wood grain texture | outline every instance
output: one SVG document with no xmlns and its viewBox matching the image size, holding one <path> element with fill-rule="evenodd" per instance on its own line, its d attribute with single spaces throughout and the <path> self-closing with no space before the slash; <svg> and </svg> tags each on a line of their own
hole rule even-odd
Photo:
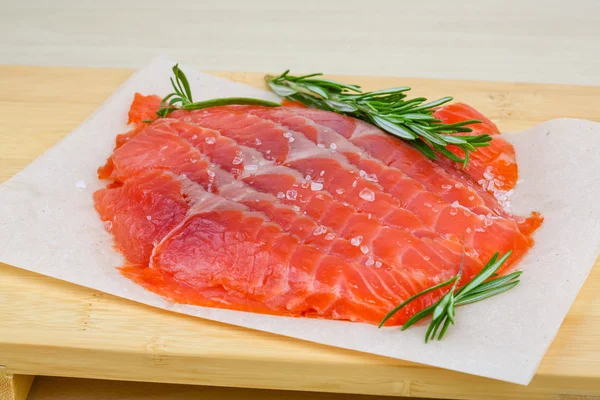
<svg viewBox="0 0 600 400">
<path fill-rule="evenodd" d="M 164 2 L 141 0 L 114 0 L 92 1 L 69 0 L 0 1 L 0 64 L 69 65 L 93 67 L 138 67 L 160 52 L 167 52 L 175 60 L 204 69 L 262 71 L 278 72 L 290 68 L 298 72 L 333 72 L 356 75 L 407 76 L 452 79 L 471 79 L 600 85 L 600 25 L 598 21 L 600 2 L 596 0 L 461 0 L 459 4 L 446 0 L 408 1 L 386 0 L 353 0 L 337 1 L 225 0 L 213 1 L 177 0 L 165 8 Z"/>
<path fill-rule="evenodd" d="M 6 369 L 4 366 L 0 366 L 0 400 L 26 400 L 35 377 L 30 375 L 10 375 L 6 373 Z"/>
<path fill-rule="evenodd" d="M 326 392 L 467 399 L 491 398 L 506 399 L 537 399 L 556 398 L 560 395 L 600 395 L 600 269 L 594 268 L 531 384 L 525 387 L 391 359 L 339 349 L 166 312 L 5 265 L 0 265 L 0 363 L 13 373 L 211 385 Z M 84 119 L 130 74 L 131 70 L 22 67 L 2 66 L 0 72 L 0 121 L 0 181 L 7 179 L 56 142 Z M 344 77 L 369 89 L 405 84 L 413 86 L 414 94 L 434 97 L 452 93 L 458 99 L 471 103 L 498 123 L 503 130 L 521 130 L 552 118 L 565 116 L 600 120 L 600 87 L 562 86 L 388 78 Z M 254 85 L 261 85 L 261 75 L 246 73 L 219 73 L 218 75 Z"/>
<path fill-rule="evenodd" d="M 34 385 L 27 400 L 184 400 L 196 400 L 200 399 L 213 400 L 341 400 L 386 400 L 390 397 L 308 392 L 300 392 L 219 387 L 165 384 L 116 381 L 47 377 L 37 377 Z M 411 400 L 425 400 L 421 399 L 411 398 Z"/>
</svg>

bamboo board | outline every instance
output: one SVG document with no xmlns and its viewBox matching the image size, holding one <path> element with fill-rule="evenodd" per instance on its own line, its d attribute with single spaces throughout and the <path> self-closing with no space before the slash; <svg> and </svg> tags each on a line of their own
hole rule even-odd
<svg viewBox="0 0 600 400">
<path fill-rule="evenodd" d="M 310 391 L 471 399 L 487 398 L 510 399 L 538 399 L 574 395 L 600 396 L 600 269 L 594 268 L 531 384 L 524 387 L 406 362 L 339 349 L 170 313 L 8 266 L 0 263 L 0 362 L 10 374 L 45 375 Z M 122 69 L 0 66 L 0 182 L 8 179 L 79 124 L 107 98 L 133 71 Z M 337 77 L 370 89 L 406 85 L 412 86 L 414 95 L 434 98 L 453 93 L 456 98 L 473 105 L 497 123 L 503 131 L 518 131 L 555 117 L 573 117 L 600 121 L 600 87 L 390 78 Z M 219 72 L 215 75 L 261 87 L 263 74 Z"/>
</svg>

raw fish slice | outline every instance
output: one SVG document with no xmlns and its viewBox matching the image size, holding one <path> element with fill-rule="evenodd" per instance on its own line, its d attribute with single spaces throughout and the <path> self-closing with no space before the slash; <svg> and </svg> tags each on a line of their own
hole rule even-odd
<svg viewBox="0 0 600 400">
<path fill-rule="evenodd" d="M 288 130 L 277 124 L 246 113 L 243 108 L 227 106 L 189 112 L 179 111 L 172 113 L 171 117 L 180 119 L 187 118 L 199 125 L 218 130 L 221 134 L 259 151 L 267 158 L 295 169 L 304 174 L 309 175 L 315 173 L 321 177 L 315 181 L 320 184 L 339 201 L 347 202 L 360 212 L 371 213 L 388 226 L 401 226 L 404 216 L 408 211 L 403 208 L 377 184 L 361 177 L 359 171 L 352 168 L 344 157 L 335 150 L 320 148 L 298 132 Z M 453 219 L 458 213 L 457 207 L 442 202 L 432 192 L 423 192 L 415 206 L 424 211 L 420 213 L 421 219 L 425 225 L 431 228 L 432 232 L 445 235 L 454 235 L 457 240 L 464 235 L 466 246 L 475 250 L 483 263 L 498 251 L 503 252 L 513 249 L 515 253 L 513 261 L 519 258 L 532 244 L 532 240 L 517 230 L 494 221 L 481 219 L 467 208 L 461 208 L 460 216 Z"/>
<path fill-rule="evenodd" d="M 222 146 L 225 150 L 232 146 L 227 138 L 216 139 L 214 132 L 195 127 L 178 121 L 163 120 L 153 124 L 137 136 L 115 151 L 108 163 L 113 166 L 110 177 L 119 181 L 124 181 L 128 178 L 144 171 L 155 169 L 167 170 L 192 180 L 209 190 L 220 193 L 222 197 L 241 203 L 256 211 L 262 211 L 272 220 L 304 241 L 345 259 L 363 263 L 367 266 L 379 268 L 387 262 L 400 266 L 404 263 L 432 272 L 415 282 L 410 276 L 402 276 L 402 281 L 410 282 L 413 288 L 425 288 L 448 278 L 448 273 L 440 273 L 440 267 L 450 271 L 458 265 L 458 260 L 452 264 L 447 264 L 442 261 L 435 263 L 439 258 L 433 249 L 441 252 L 444 259 L 455 258 L 455 254 L 449 254 L 449 250 L 440 244 L 431 247 L 426 245 L 417 238 L 404 231 L 381 227 L 373 220 L 376 237 L 372 240 L 364 240 L 365 225 L 358 225 L 359 218 L 353 219 L 347 230 L 352 235 L 352 241 L 340 239 L 326 227 L 288 207 L 278 203 L 276 197 L 257 192 L 240 181 L 236 181 L 234 176 L 217 167 L 201 154 L 198 148 L 193 147 L 190 141 L 198 143 L 201 150 L 209 137 L 208 145 L 204 150 L 209 149 L 218 154 Z M 256 162 L 257 169 L 251 172 L 245 171 L 241 179 L 253 180 L 261 167 L 269 167 L 260 160 L 252 160 L 249 154 L 249 162 Z M 465 276 L 481 267 L 475 260 L 468 259 L 465 270 Z M 455 246 L 454 250 L 459 257 L 459 249 Z M 361 215 L 362 219 L 370 220 L 367 216 Z M 404 242 L 409 246 L 402 246 L 400 241 Z M 383 259 L 378 259 L 378 254 L 382 254 Z"/>
<path fill-rule="evenodd" d="M 314 247 L 302 244 L 293 236 L 281 231 L 279 226 L 264 219 L 261 213 L 252 212 L 244 206 L 205 191 L 198 185 L 186 178 L 164 171 L 142 172 L 127 179 L 128 192 L 111 189 L 115 194 L 114 199 L 122 204 L 130 200 L 134 205 L 136 200 L 127 196 L 129 192 L 154 191 L 158 203 L 165 204 L 170 200 L 179 197 L 189 204 L 186 217 L 176 226 L 171 229 L 154 248 L 149 267 L 131 266 L 124 268 L 123 273 L 149 289 L 167 297 L 194 304 L 281 315 L 318 317 L 377 323 L 395 303 L 403 298 L 379 282 L 394 284 L 395 269 L 381 268 L 377 269 L 349 263 L 335 256 L 325 254 Z M 410 309 L 391 322 L 397 324 L 405 320 Z M 422 301 L 421 307 L 432 301 L 432 297 Z M 135 219 L 146 219 L 143 215 L 136 214 Z M 379 294 L 384 292 L 389 300 Z"/>
</svg>

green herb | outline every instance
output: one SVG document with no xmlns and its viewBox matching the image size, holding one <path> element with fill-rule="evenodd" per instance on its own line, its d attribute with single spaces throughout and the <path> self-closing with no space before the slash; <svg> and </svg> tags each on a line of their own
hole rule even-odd
<svg viewBox="0 0 600 400">
<path fill-rule="evenodd" d="M 401 330 L 405 330 L 417 322 L 430 315 L 432 316 L 431 322 L 426 332 L 425 343 L 434 338 L 441 326 L 437 340 L 442 339 L 450 325 L 455 323 L 455 307 L 480 301 L 504 292 L 513 288 L 520 282 L 517 278 L 521 275 L 522 271 L 517 271 L 507 275 L 493 279 L 487 280 L 496 275 L 496 271 L 501 267 L 513 251 L 509 251 L 499 259 L 499 252 L 495 254 L 477 275 L 469 282 L 457 291 L 457 285 L 461 278 L 465 254 L 464 248 L 459 272 L 451 278 L 441 283 L 427 289 L 411 297 L 390 311 L 382 320 L 379 325 L 380 329 L 387 320 L 412 301 L 430 292 L 448 285 L 452 284 L 450 290 L 434 304 L 416 313 L 404 323 Z"/>
<path fill-rule="evenodd" d="M 445 124 L 433 116 L 435 108 L 452 100 L 450 96 L 426 104 L 427 98 L 416 98 L 408 100 L 405 92 L 409 91 L 410 87 L 399 87 L 363 93 L 359 86 L 345 84 L 321 78 L 321 73 L 299 76 L 290 76 L 288 70 L 278 76 L 266 76 L 265 79 L 271 90 L 280 96 L 312 107 L 344 114 L 372 123 L 392 135 L 407 141 L 429 158 L 437 159 L 436 151 L 441 155 L 466 166 L 469 160 L 469 153 L 479 147 L 488 146 L 493 137 L 486 134 L 473 136 L 461 135 L 454 136 L 449 134 L 473 131 L 467 125 L 482 122 L 477 120 L 469 120 L 451 124 Z M 447 149 L 448 144 L 456 146 L 465 153 L 462 159 Z"/>
<path fill-rule="evenodd" d="M 186 76 L 176 64 L 172 69 L 174 76 L 170 78 L 174 92 L 169 94 L 162 99 L 160 109 L 156 112 L 159 117 L 163 118 L 173 111 L 181 109 L 186 110 L 196 110 L 210 107 L 226 105 L 256 105 L 272 107 L 280 106 L 280 104 L 273 102 L 260 99 L 240 97 L 219 98 L 197 102 L 193 102 L 190 86 Z"/>
</svg>

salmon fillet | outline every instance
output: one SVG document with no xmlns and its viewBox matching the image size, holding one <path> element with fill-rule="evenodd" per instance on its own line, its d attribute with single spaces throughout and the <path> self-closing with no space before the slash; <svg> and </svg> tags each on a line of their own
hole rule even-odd
<svg viewBox="0 0 600 400">
<path fill-rule="evenodd" d="M 517 179 L 516 162 L 513 169 L 498 167 L 511 158 L 509 149 L 503 144 L 478 157 L 470 170 L 461 170 L 449 163 L 431 161 L 406 144 L 363 122 L 334 113 L 299 107 L 224 106 L 192 111 L 175 111 L 167 118 L 148 123 L 161 103 L 159 97 L 136 95 L 128 116 L 135 128 L 117 137 L 115 151 L 99 170 L 99 177 L 114 182 L 94 195 L 95 206 L 127 262 L 122 273 L 152 291 L 177 302 L 280 315 L 303 316 L 378 323 L 391 308 L 411 296 L 456 274 L 465 251 L 462 283 L 472 278 L 495 252 L 515 252 L 506 268 L 523 256 L 533 244 L 531 235 L 542 220 L 538 213 L 525 218 L 512 215 L 502 194 L 477 181 L 490 176 L 490 164 L 493 168 L 493 179 L 509 187 Z M 438 300 L 442 292 L 438 289 L 401 311 L 388 324 L 401 324 L 414 313 Z M 462 105 L 460 118 L 474 118 L 474 110 Z M 459 118 L 453 109 L 444 114 L 441 108 L 439 118 Z"/>
</svg>

